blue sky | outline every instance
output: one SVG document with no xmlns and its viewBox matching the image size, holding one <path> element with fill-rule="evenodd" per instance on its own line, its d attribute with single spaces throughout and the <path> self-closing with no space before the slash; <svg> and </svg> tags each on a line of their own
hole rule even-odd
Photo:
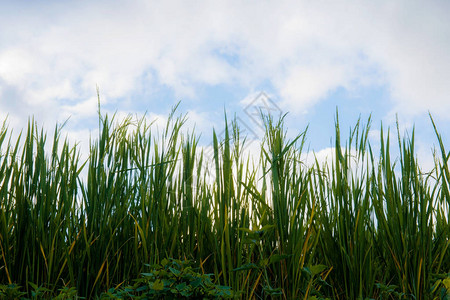
<svg viewBox="0 0 450 300">
<path fill-rule="evenodd" d="M 450 74 L 450 2 L 445 1 L 125 1 L 50 1 L 31 2 L 20 1 L 0 1 L 0 120 L 8 117 L 9 125 L 17 130 L 25 127 L 29 116 L 34 115 L 38 123 L 48 128 L 71 117 L 64 131 L 71 138 L 86 143 L 89 133 L 96 131 L 96 85 L 100 89 L 103 111 L 120 115 L 148 113 L 149 118 L 164 120 L 171 108 L 180 101 L 179 113 L 188 113 L 190 127 L 195 125 L 204 145 L 210 142 L 211 130 L 222 126 L 224 108 L 231 117 L 235 114 L 249 127 L 256 126 L 245 112 L 245 108 L 263 91 L 282 112 L 289 112 L 285 121 L 291 136 L 301 131 L 309 124 L 308 144 L 317 152 L 332 146 L 335 112 L 338 106 L 343 133 L 361 117 L 364 121 L 372 113 L 374 144 L 381 123 L 394 129 L 397 114 L 402 132 L 416 128 L 418 154 L 425 164 L 431 164 L 431 150 L 435 142 L 428 114 L 432 113 L 446 141 L 450 145 Z"/>
</svg>

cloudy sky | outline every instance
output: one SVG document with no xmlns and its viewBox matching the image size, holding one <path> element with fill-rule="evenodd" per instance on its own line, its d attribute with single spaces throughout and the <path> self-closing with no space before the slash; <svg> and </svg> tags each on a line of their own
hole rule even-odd
<svg viewBox="0 0 450 300">
<path fill-rule="evenodd" d="M 96 87 L 99 87 L 103 111 L 121 115 L 147 113 L 148 117 L 164 120 L 171 108 L 180 101 L 179 113 L 188 113 L 190 123 L 202 136 L 202 143 L 208 145 L 212 127 L 221 128 L 224 109 L 230 115 L 237 115 L 250 132 L 259 125 L 251 117 L 250 109 L 269 103 L 274 111 L 288 112 L 286 122 L 291 133 L 301 132 L 309 123 L 309 144 L 316 152 L 331 146 L 336 107 L 339 111 L 341 126 L 345 132 L 360 116 L 364 121 L 372 113 L 374 141 L 381 123 L 394 129 L 397 114 L 403 132 L 410 132 L 415 124 L 419 154 L 430 153 L 435 142 L 428 114 L 432 114 L 450 148 L 450 134 L 446 134 L 450 124 L 450 1 L 152 1 L 55 1 L 0 1 L 0 121 L 7 117 L 11 128 L 18 130 L 25 127 L 28 117 L 33 115 L 40 125 L 50 128 L 70 118 L 65 129 L 72 138 L 84 140 L 97 126 L 97 102 Z"/>
</svg>

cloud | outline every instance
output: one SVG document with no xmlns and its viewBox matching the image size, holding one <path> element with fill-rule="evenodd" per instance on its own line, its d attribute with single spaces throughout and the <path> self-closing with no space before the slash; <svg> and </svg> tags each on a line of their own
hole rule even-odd
<svg viewBox="0 0 450 300">
<path fill-rule="evenodd" d="M 154 87 L 163 86 L 173 90 L 176 98 L 197 98 L 199 87 L 221 84 L 243 86 L 251 90 L 265 82 L 271 83 L 282 102 L 284 111 L 304 112 L 340 88 L 351 90 L 366 86 L 386 86 L 391 94 L 392 110 L 414 115 L 429 110 L 436 114 L 447 115 L 450 111 L 450 58 L 447 54 L 450 47 L 450 4 L 446 2 L 383 1 L 375 3 L 354 1 L 312 2 L 308 1 L 254 2 L 222 1 L 214 2 L 198 1 L 193 4 L 180 1 L 96 1 L 89 4 L 73 1 L 62 4 L 51 1 L 38 5 L 9 4 L 0 14 L 0 87 L 0 109 L 23 114 L 41 114 L 50 120 L 57 120 L 71 114 L 81 118 L 91 118 L 96 85 L 100 86 L 103 96 L 109 104 L 121 107 L 121 102 L 132 94 L 139 94 L 147 86 Z M 22 103 L 20 111 L 15 110 L 12 102 Z"/>
<path fill-rule="evenodd" d="M 299 66 L 290 70 L 289 74 L 278 82 L 278 85 L 284 104 L 292 110 L 305 112 L 317 102 L 324 98 L 335 89 L 340 86 L 348 84 L 345 73 L 345 67 L 341 66 L 323 66 L 305 67 Z"/>
<path fill-rule="evenodd" d="M 310 29 L 309 34 L 298 34 L 291 46 L 297 49 L 294 61 L 286 67 L 286 72 L 279 77 L 276 84 L 286 103 L 293 108 L 310 107 L 321 100 L 338 87 L 349 89 L 360 86 L 375 85 L 386 85 L 390 91 L 393 103 L 392 110 L 409 114 L 421 113 L 430 110 L 441 113 L 450 109 L 448 98 L 450 82 L 450 60 L 446 53 L 450 47 L 450 22 L 445 16 L 449 9 L 448 5 L 422 4 L 407 2 L 383 3 L 351 2 L 338 2 L 313 2 L 306 14 L 302 16 L 303 22 Z M 293 14 L 294 20 L 300 16 Z M 286 23 L 296 24 L 293 20 Z"/>
</svg>

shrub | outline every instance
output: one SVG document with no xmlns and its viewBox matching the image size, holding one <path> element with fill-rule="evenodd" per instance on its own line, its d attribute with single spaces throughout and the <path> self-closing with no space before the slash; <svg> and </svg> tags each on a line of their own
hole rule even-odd
<svg viewBox="0 0 450 300">
<path fill-rule="evenodd" d="M 214 284 L 212 278 L 212 274 L 200 274 L 192 266 L 192 261 L 187 260 L 163 259 L 161 264 L 145 265 L 151 269 L 145 273 L 141 273 L 142 277 L 136 280 L 134 285 L 116 290 L 112 288 L 106 293 L 102 294 L 102 299 L 198 299 L 217 299 L 232 298 L 234 294 L 230 287 Z"/>
</svg>

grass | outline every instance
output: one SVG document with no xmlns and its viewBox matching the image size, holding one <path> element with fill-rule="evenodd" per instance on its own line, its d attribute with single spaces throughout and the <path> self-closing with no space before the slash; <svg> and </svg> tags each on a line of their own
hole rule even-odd
<svg viewBox="0 0 450 300">
<path fill-rule="evenodd" d="M 333 163 L 305 165 L 303 148 L 307 135 L 306 131 L 288 141 L 283 122 L 264 115 L 265 132 L 259 159 L 254 166 L 244 152 L 245 142 L 236 123 L 226 127 L 223 140 L 213 133 L 213 157 L 206 157 L 199 147 L 197 134 L 182 131 L 186 116 L 175 117 L 175 109 L 163 130 L 157 133 L 145 119 L 135 120 L 129 118 L 117 121 L 106 116 L 99 116 L 99 137 L 91 138 L 89 158 L 83 162 L 78 147 L 61 138 L 61 128 L 56 127 L 51 139 L 30 120 L 28 128 L 14 141 L 5 121 L 0 131 L 0 290 L 16 292 L 18 284 L 29 298 L 40 288 L 49 299 L 63 292 L 87 298 L 97 298 L 130 285 L 145 271 L 145 266 L 161 264 L 166 258 L 187 260 L 219 286 L 230 286 L 238 297 L 245 299 L 448 299 L 450 295 L 450 214 L 450 174 L 448 163 L 450 157 L 432 119 L 439 148 L 435 155 L 435 169 L 424 174 L 417 162 L 414 145 L 414 135 L 403 137 L 397 132 L 399 157 L 392 158 L 391 132 L 381 128 L 380 149 L 372 149 L 368 137 L 371 123 L 358 121 L 343 144 L 337 117 Z"/>
</svg>

